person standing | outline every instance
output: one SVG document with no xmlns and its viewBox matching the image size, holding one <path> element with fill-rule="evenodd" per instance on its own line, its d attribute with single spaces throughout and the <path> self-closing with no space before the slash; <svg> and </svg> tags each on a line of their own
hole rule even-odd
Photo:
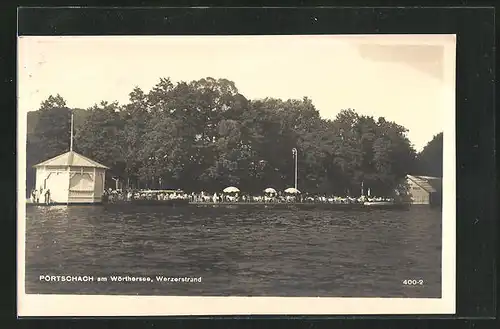
<svg viewBox="0 0 500 329">
<path fill-rule="evenodd" d="M 50 203 L 50 189 L 47 189 L 46 193 L 45 191 L 45 202 L 48 206 Z"/>
</svg>

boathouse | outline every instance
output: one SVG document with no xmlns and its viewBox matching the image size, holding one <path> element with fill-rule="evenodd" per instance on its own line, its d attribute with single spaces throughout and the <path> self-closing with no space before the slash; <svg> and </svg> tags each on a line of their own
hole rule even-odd
<svg viewBox="0 0 500 329">
<path fill-rule="evenodd" d="M 412 204 L 439 205 L 441 205 L 442 201 L 442 178 L 437 177 L 423 176 L 419 176 L 407 175 L 406 179 L 409 189 L 409 195 L 410 195 Z"/>
<path fill-rule="evenodd" d="M 71 150 L 70 151 L 45 161 L 34 166 L 36 169 L 36 183 L 35 188 L 43 194 L 50 189 L 50 202 L 54 204 L 100 203 L 104 192 L 105 172 L 107 167 L 92 160 Z"/>
</svg>

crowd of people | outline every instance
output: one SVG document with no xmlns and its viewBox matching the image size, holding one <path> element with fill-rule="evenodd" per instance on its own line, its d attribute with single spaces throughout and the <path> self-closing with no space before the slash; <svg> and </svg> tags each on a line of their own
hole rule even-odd
<svg viewBox="0 0 500 329">
<path fill-rule="evenodd" d="M 104 190 L 103 199 L 110 202 L 117 201 L 147 200 L 166 200 L 185 199 L 189 199 L 189 195 L 181 190 L 171 191 L 167 191 L 141 190 L 113 189 L 109 188 L 109 189 Z"/>
<path fill-rule="evenodd" d="M 193 203 L 213 203 L 236 202 L 261 203 L 285 203 L 289 202 L 346 204 L 370 202 L 390 202 L 395 200 L 391 198 L 366 196 L 355 197 L 343 196 L 345 197 L 329 195 L 290 194 L 278 192 L 276 193 L 266 193 L 259 195 L 254 195 L 243 193 L 219 193 L 195 192 L 189 193 L 179 190 L 174 191 L 156 190 L 137 190 L 107 189 L 104 194 L 104 199 L 109 202 L 118 201 L 147 200 L 187 200 Z"/>
</svg>

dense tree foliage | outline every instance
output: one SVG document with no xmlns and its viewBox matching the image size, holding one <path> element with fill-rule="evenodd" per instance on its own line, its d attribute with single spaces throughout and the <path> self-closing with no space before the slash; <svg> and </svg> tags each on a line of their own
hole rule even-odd
<svg viewBox="0 0 500 329">
<path fill-rule="evenodd" d="M 432 140 L 428 143 L 418 155 L 419 169 L 419 173 L 423 175 L 437 177 L 442 177 L 443 173 L 443 133 L 438 133 L 440 134 L 435 135 Z"/>
<path fill-rule="evenodd" d="M 62 151 L 67 149 L 70 138 L 70 112 L 63 101 L 53 102 L 54 97 L 51 96 L 49 99 L 43 102 L 37 116 L 28 116 L 27 157 L 27 183 L 28 189 L 34 187 L 35 179 L 34 170 L 32 166 L 42 161 L 61 154 Z M 30 121 L 36 121 L 36 126 L 30 126 Z"/>
<path fill-rule="evenodd" d="M 240 94 L 234 83 L 225 79 L 206 78 L 197 81 L 173 83 L 168 79 L 161 79 L 148 93 L 136 87 L 130 94 L 128 104 L 102 102 L 86 110 L 68 109 L 64 100 L 58 95 L 43 102 L 39 111 L 30 113 L 28 120 L 28 187 L 33 174 L 31 165 L 69 150 L 70 112 L 75 113 L 75 135 L 74 150 L 110 167 L 108 176 L 118 176 L 125 185 L 142 188 L 181 188 L 187 191 L 219 191 L 226 186 L 234 185 L 245 191 L 256 192 L 270 186 L 281 190 L 294 184 L 294 163 L 292 148 L 298 149 L 298 181 L 300 190 L 311 193 L 360 194 L 362 184 L 377 194 L 389 194 L 399 184 L 406 174 L 415 170 L 417 155 L 406 135 L 405 127 L 384 119 L 358 115 L 353 109 L 342 110 L 334 120 L 322 119 L 310 99 L 288 100 L 269 98 L 250 101 Z"/>
</svg>

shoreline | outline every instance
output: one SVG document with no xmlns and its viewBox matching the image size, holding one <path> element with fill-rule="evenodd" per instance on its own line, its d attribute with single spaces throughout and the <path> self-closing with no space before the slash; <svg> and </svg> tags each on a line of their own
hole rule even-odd
<svg viewBox="0 0 500 329">
<path fill-rule="evenodd" d="M 156 200 L 143 200 L 150 202 L 138 203 L 127 201 L 122 201 L 106 203 L 56 203 L 46 204 L 44 203 L 38 204 L 31 202 L 26 202 L 26 207 L 40 207 L 63 206 L 95 206 L 111 208 L 115 207 L 132 206 L 145 206 L 158 207 L 181 208 L 225 208 L 278 209 L 289 209 L 332 210 L 355 210 L 359 209 L 366 210 L 374 209 L 399 210 L 407 210 L 414 205 L 407 203 L 395 203 L 389 204 L 385 203 L 375 204 L 351 203 L 324 203 L 290 202 L 286 203 L 270 202 L 192 202 L 185 200 L 168 200 L 164 201 Z M 184 201 L 182 202 L 167 202 L 165 201 Z M 424 205 L 429 207 L 432 205 Z"/>
</svg>

